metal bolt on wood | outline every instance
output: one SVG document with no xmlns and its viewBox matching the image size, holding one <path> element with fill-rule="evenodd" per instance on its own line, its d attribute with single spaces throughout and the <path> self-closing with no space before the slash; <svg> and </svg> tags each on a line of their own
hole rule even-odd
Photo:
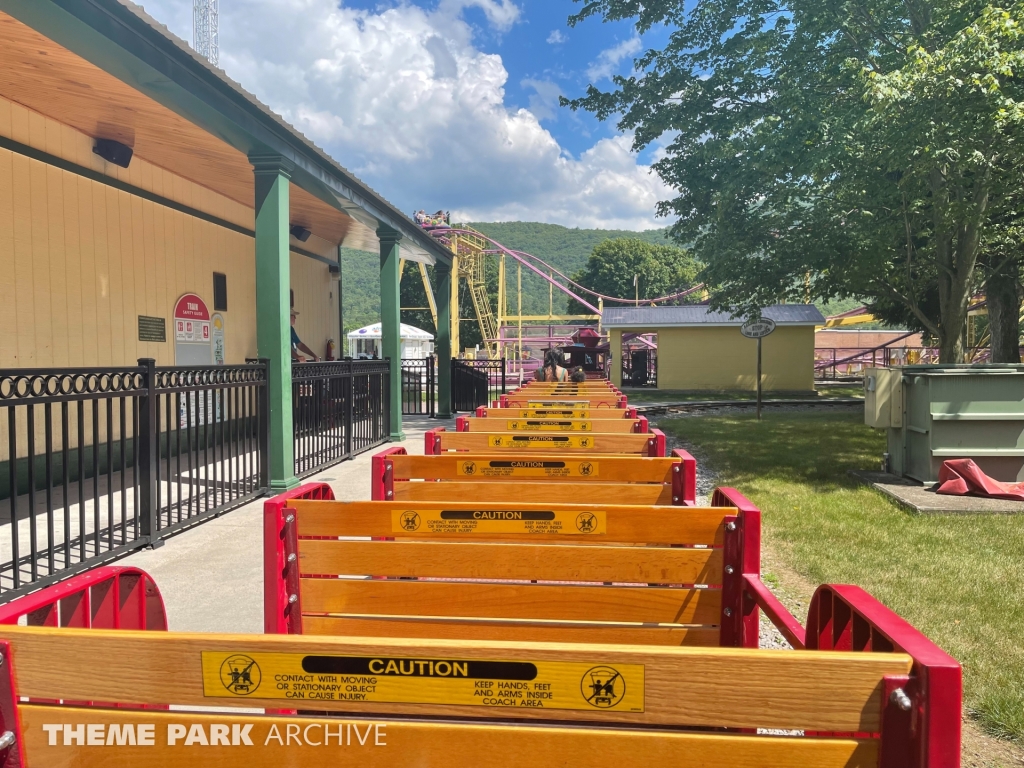
<svg viewBox="0 0 1024 768">
<path fill-rule="evenodd" d="M 726 525 L 726 529 L 731 532 L 736 530 L 737 527 L 735 522 L 734 522 L 729 521 Z"/>
<path fill-rule="evenodd" d="M 15 734 L 11 731 L 5 731 L 0 736 L 0 750 L 5 750 L 11 747 L 15 744 L 16 740 Z"/>
<path fill-rule="evenodd" d="M 897 688 L 890 694 L 890 701 L 901 710 L 905 711 L 909 711 L 912 706 L 911 700 L 902 688 Z"/>
<path fill-rule="evenodd" d="M 292 594 L 288 597 L 289 603 L 294 603 L 298 601 L 298 595 L 296 594 Z"/>
<path fill-rule="evenodd" d="M 285 522 L 290 524 L 290 523 L 294 522 L 295 518 L 293 514 L 286 515 Z"/>
<path fill-rule="evenodd" d="M 731 617 L 733 612 L 731 608 L 727 607 L 723 609 L 723 614 L 727 617 Z"/>
<path fill-rule="evenodd" d="M 730 565 L 726 565 L 724 569 L 725 573 L 729 575 L 733 574 L 735 569 L 734 568 L 734 567 Z"/>
<path fill-rule="evenodd" d="M 289 553 L 287 557 L 287 562 L 295 562 L 297 558 L 295 553 Z"/>
</svg>

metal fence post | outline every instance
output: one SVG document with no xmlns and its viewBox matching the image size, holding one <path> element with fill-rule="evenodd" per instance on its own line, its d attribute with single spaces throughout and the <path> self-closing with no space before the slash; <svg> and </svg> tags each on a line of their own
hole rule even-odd
<svg viewBox="0 0 1024 768">
<path fill-rule="evenodd" d="M 381 374 L 381 380 L 384 385 L 384 434 L 391 435 L 391 357 L 385 357 L 384 360 L 387 364 L 387 370 Z M 401 375 L 401 367 L 399 364 L 398 368 L 399 376 Z"/>
<path fill-rule="evenodd" d="M 158 512 L 157 461 L 158 415 L 156 388 L 155 359 L 148 358 L 137 359 L 144 378 L 145 395 L 140 396 L 139 411 L 139 485 L 140 491 L 138 515 L 140 524 L 140 536 L 154 546 L 159 527 Z"/>
<path fill-rule="evenodd" d="M 506 358 L 502 356 L 501 361 L 501 394 L 506 394 Z"/>
<path fill-rule="evenodd" d="M 260 487 L 265 489 L 270 487 L 270 389 L 271 384 L 269 372 L 270 359 L 266 358 L 258 358 L 258 362 L 264 369 L 264 386 L 258 388 L 258 424 L 259 476 Z"/>
<path fill-rule="evenodd" d="M 354 443 L 353 437 L 354 423 L 355 377 L 353 367 L 354 363 L 350 360 L 348 361 L 347 384 L 347 388 L 342 390 L 346 392 L 345 421 L 344 425 L 345 435 L 345 454 L 350 457 L 353 455 Z"/>
</svg>

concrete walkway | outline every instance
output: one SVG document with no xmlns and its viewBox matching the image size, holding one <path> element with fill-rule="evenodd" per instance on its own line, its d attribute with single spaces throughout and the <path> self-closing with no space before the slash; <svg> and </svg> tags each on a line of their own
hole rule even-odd
<svg viewBox="0 0 1024 768">
<path fill-rule="evenodd" d="M 262 499 L 170 538 L 159 549 L 139 551 L 117 563 L 142 568 L 153 576 L 163 595 L 167 610 L 169 629 L 180 631 L 259 633 L 263 632 Z M 370 499 L 370 459 L 381 447 L 334 466 L 305 480 L 328 482 L 339 500 Z M 423 454 L 423 432 L 439 425 L 454 429 L 454 422 L 420 417 L 408 417 L 404 420 L 405 442 L 396 443 L 414 454 Z"/>
</svg>

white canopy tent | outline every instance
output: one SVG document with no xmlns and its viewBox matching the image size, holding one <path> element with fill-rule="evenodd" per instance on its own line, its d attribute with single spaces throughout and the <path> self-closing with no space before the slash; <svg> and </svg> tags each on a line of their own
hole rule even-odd
<svg viewBox="0 0 1024 768">
<path fill-rule="evenodd" d="M 360 359 L 381 358 L 381 323 L 375 323 L 351 332 L 347 334 L 349 348 L 348 353 L 350 357 Z M 433 353 L 433 335 L 421 329 L 402 323 L 400 327 L 401 339 L 401 359 L 425 359 Z"/>
</svg>

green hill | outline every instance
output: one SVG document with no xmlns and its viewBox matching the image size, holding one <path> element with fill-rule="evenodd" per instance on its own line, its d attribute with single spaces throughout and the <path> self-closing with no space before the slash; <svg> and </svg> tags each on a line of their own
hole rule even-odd
<svg viewBox="0 0 1024 768">
<path fill-rule="evenodd" d="M 664 229 L 642 231 L 567 228 L 557 225 L 528 222 L 474 222 L 469 225 L 513 250 L 523 251 L 542 259 L 556 269 L 570 276 L 583 267 L 594 246 L 607 239 L 627 237 L 638 238 L 659 244 L 668 243 Z M 343 295 L 346 332 L 379 320 L 379 260 L 375 254 L 343 248 Z M 523 314 L 547 314 L 549 307 L 548 282 L 524 268 L 522 274 L 523 296 Z M 402 306 L 427 306 L 417 270 L 411 266 L 406 269 L 402 285 Z M 507 308 L 512 314 L 517 311 L 516 272 L 514 264 L 507 262 L 508 276 Z M 403 311 L 402 321 L 433 331 L 428 312 L 422 311 Z M 464 344 L 472 344 L 478 336 L 475 320 L 463 320 L 462 334 Z M 566 313 L 567 297 L 556 289 L 550 296 L 554 314 Z M 496 294 L 498 269 L 496 257 L 488 266 L 488 280 L 492 293 Z M 472 318 L 473 312 L 470 299 L 463 286 L 464 295 L 460 296 L 462 316 Z"/>
</svg>

